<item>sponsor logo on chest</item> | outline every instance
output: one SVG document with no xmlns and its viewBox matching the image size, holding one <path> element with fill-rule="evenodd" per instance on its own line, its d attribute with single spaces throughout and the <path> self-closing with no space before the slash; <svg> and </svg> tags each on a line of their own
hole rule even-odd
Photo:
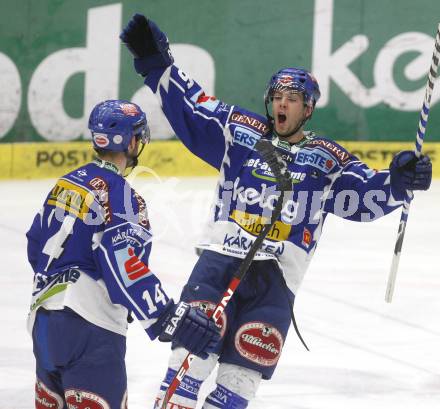
<svg viewBox="0 0 440 409">
<path fill-rule="evenodd" d="M 251 172 L 252 176 L 263 180 L 267 180 L 276 183 L 276 179 L 268 164 L 265 162 L 260 160 L 260 158 L 252 158 L 245 161 L 244 166 L 248 168 L 252 168 Z M 294 185 L 295 184 L 304 181 L 306 177 L 306 173 L 302 172 L 296 172 L 287 170 Z"/>
<path fill-rule="evenodd" d="M 256 134 L 256 133 L 246 128 L 240 126 L 236 126 L 233 133 L 233 137 L 234 143 L 250 148 L 253 148 L 257 142 L 260 139 L 260 135 Z"/>
<path fill-rule="evenodd" d="M 304 148 L 297 152 L 294 163 L 300 165 L 308 165 L 316 168 L 320 170 L 325 173 L 329 173 L 336 165 L 336 160 L 329 154 L 325 152 L 320 149 L 310 149 Z"/>
<path fill-rule="evenodd" d="M 329 141 L 319 139 L 315 139 L 310 142 L 309 141 L 309 145 L 316 145 L 321 146 L 328 150 L 329 151 L 339 160 L 341 164 L 345 164 L 349 161 L 350 157 L 350 154 L 336 145 Z"/>
</svg>

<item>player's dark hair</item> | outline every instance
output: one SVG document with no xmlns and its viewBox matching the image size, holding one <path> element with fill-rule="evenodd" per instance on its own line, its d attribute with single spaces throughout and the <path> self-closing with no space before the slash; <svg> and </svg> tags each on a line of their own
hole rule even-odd
<svg viewBox="0 0 440 409">
<path fill-rule="evenodd" d="M 117 152 L 106 150 L 108 149 L 98 148 L 95 147 L 93 148 L 96 154 L 96 156 L 102 159 L 103 157 L 110 158 L 108 157 L 112 158 L 121 152 Z"/>
</svg>

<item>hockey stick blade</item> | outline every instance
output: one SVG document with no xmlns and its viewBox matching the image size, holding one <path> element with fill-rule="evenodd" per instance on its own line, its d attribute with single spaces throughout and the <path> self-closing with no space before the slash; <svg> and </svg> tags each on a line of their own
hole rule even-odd
<svg viewBox="0 0 440 409">
<path fill-rule="evenodd" d="M 416 132 L 415 152 L 416 156 L 420 157 L 424 140 L 429 113 L 430 108 L 431 98 L 438 69 L 440 56 L 440 23 L 437 30 L 432 58 L 425 91 L 425 95 L 423 105 L 420 114 L 417 133 Z M 413 193 L 408 191 L 405 198 L 402 211 L 392 261 L 385 294 L 385 301 L 391 304 L 394 291 L 396 279 L 407 221 L 409 214 L 410 204 L 413 198 Z"/>
<path fill-rule="evenodd" d="M 222 297 L 212 313 L 208 316 L 217 323 L 238 286 L 248 270 L 256 253 L 260 248 L 264 240 L 280 215 L 283 207 L 285 192 L 292 188 L 292 182 L 288 175 L 287 166 L 276 151 L 271 141 L 260 139 L 254 147 L 268 164 L 275 177 L 280 194 L 274 209 L 272 213 L 270 222 L 266 225 L 257 237 L 234 275 Z M 162 402 L 161 409 L 167 409 L 168 403 L 189 369 L 191 363 L 195 356 L 191 354 L 188 354 L 167 389 Z"/>
</svg>

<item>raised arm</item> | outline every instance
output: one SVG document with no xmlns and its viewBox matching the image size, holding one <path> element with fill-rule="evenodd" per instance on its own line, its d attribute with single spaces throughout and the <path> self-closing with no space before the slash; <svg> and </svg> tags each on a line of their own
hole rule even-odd
<svg viewBox="0 0 440 409">
<path fill-rule="evenodd" d="M 164 113 L 176 134 L 191 152 L 219 170 L 226 149 L 225 134 L 226 124 L 232 108 L 214 97 L 207 95 L 200 86 L 185 73 L 173 64 L 174 60 L 169 49 L 168 39 L 155 23 L 142 15 L 136 13 L 121 34 L 120 37 L 134 57 L 134 68 L 145 80 L 145 84 L 150 87 L 157 97 Z"/>
</svg>

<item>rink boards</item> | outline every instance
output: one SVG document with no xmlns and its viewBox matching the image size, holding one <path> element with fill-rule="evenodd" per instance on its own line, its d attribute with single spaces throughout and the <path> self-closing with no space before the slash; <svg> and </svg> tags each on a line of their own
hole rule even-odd
<svg viewBox="0 0 440 409">
<path fill-rule="evenodd" d="M 47 143 L 43 142 L 0 144 L 0 179 L 35 179 L 56 177 L 88 162 L 93 158 L 94 152 L 89 141 L 79 142 Z M 140 165 L 142 165 L 142 175 L 149 176 L 156 174 L 162 177 L 177 176 L 215 176 L 217 171 L 193 155 L 178 141 L 155 141 L 146 147 L 140 158 Z M 394 154 L 405 149 L 414 149 L 414 144 L 406 142 L 371 142 L 343 141 L 342 145 L 374 169 L 387 169 Z M 431 157 L 433 164 L 433 174 L 434 178 L 440 178 L 440 143 L 425 143 L 423 152 Z"/>
</svg>

